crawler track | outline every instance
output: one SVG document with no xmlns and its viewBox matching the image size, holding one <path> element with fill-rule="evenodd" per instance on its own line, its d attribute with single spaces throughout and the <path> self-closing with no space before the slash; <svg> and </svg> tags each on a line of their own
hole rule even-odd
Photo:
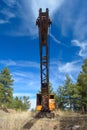
<svg viewBox="0 0 87 130">
<path fill-rule="evenodd" d="M 70 129 L 75 130 L 73 129 L 78 130 L 87 130 L 87 116 L 80 115 L 76 116 L 78 115 L 74 116 L 63 116 L 65 117 L 61 116 L 63 117 L 58 116 L 58 118 L 56 115 L 56 117 L 52 119 L 51 117 L 51 119 L 46 117 L 46 116 L 43 118 L 35 118 L 35 117 L 30 120 L 26 121 L 26 122 L 23 126 L 21 130 L 72 130 Z"/>
<path fill-rule="evenodd" d="M 35 118 L 32 118 L 30 121 L 25 124 L 24 125 L 21 129 L 22 130 L 30 130 L 31 128 L 39 119 Z"/>
<path fill-rule="evenodd" d="M 34 117 L 30 120 L 25 123 L 21 129 L 22 130 L 29 130 L 33 127 L 32 126 L 36 124 L 38 120 L 39 121 L 42 117 L 42 119 L 47 118 L 45 119 L 50 119 L 54 118 L 54 113 L 50 113 L 44 112 L 45 113 L 42 112 L 38 112 L 40 113 L 36 113 Z"/>
</svg>

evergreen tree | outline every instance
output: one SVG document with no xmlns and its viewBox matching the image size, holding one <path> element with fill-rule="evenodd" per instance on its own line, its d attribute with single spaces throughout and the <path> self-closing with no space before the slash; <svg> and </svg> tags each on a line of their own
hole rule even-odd
<svg viewBox="0 0 87 130">
<path fill-rule="evenodd" d="M 0 106 L 1 106 L 4 100 L 4 85 L 0 83 Z"/>
<path fill-rule="evenodd" d="M 14 99 L 13 105 L 13 109 L 14 108 L 17 110 L 25 111 L 29 109 L 30 109 L 30 104 L 31 106 L 30 102 L 29 97 L 25 96 L 21 97 L 20 98 L 16 96 Z"/>
<path fill-rule="evenodd" d="M 51 83 L 49 83 L 49 92 L 50 94 L 54 94 L 54 91 Z"/>
<path fill-rule="evenodd" d="M 14 109 L 18 110 L 22 110 L 23 105 L 22 100 L 22 98 L 18 98 L 17 95 L 14 99 L 13 106 Z"/>
<path fill-rule="evenodd" d="M 57 92 L 58 98 L 57 96 L 58 100 L 59 108 L 63 109 L 67 109 L 66 108 L 71 110 L 73 110 L 71 109 L 76 110 L 78 106 L 78 101 L 79 97 L 77 88 L 77 84 L 73 84 L 71 79 L 68 74 L 67 76 L 66 74 L 66 78 L 65 82 L 63 86 L 59 86 Z"/>
<path fill-rule="evenodd" d="M 0 73 L 0 84 L 1 88 L 0 95 L 3 95 L 3 97 L 1 101 L 2 101 L 2 103 L 8 106 L 12 101 L 13 99 L 13 90 L 11 86 L 13 85 L 13 81 L 14 81 L 12 78 L 12 74 L 11 76 L 10 72 L 8 68 L 4 68 Z"/>
<path fill-rule="evenodd" d="M 84 63 L 82 66 L 82 71 L 78 76 L 77 82 L 78 86 L 78 92 L 80 96 L 80 99 L 81 103 L 80 101 L 81 105 L 80 103 L 81 107 L 82 109 L 83 107 L 83 111 L 87 112 L 87 58 L 86 60 L 85 58 Z"/>
<path fill-rule="evenodd" d="M 57 90 L 56 97 L 56 103 L 58 108 L 63 109 L 65 108 L 64 103 L 65 105 L 65 100 L 64 93 L 65 89 L 64 91 L 64 86 L 59 86 Z"/>
<path fill-rule="evenodd" d="M 26 110 L 30 108 L 30 102 L 29 97 L 26 97 L 26 96 L 18 98 L 18 97 L 13 98 L 13 91 L 12 87 L 14 80 L 12 78 L 12 74 L 11 76 L 10 72 L 8 68 L 4 68 L 0 73 L 0 106 L 4 105 L 3 106 L 3 107 L 12 108 L 14 109 L 14 107 L 17 111 L 18 109 L 22 110 Z"/>
<path fill-rule="evenodd" d="M 30 107 L 30 103 L 29 96 L 23 96 L 22 103 L 23 101 L 23 108 L 24 110 L 28 110 Z"/>
<path fill-rule="evenodd" d="M 69 109 L 73 109 L 74 103 L 73 105 L 74 98 L 73 97 L 75 92 L 74 89 L 74 84 L 73 84 L 71 79 L 68 74 L 67 76 L 66 74 L 66 78 L 64 86 L 65 90 L 64 94 L 66 101 L 66 106 L 70 107 L 69 108 Z"/>
</svg>

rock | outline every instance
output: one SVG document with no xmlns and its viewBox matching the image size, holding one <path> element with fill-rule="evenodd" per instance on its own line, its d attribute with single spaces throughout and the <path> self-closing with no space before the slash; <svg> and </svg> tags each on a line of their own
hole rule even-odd
<svg viewBox="0 0 87 130">
<path fill-rule="evenodd" d="M 80 126 L 81 125 L 74 125 L 72 128 L 72 130 L 79 130 Z"/>
</svg>

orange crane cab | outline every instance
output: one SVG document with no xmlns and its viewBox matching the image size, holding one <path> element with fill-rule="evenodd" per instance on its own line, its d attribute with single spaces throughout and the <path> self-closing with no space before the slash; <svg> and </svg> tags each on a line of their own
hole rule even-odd
<svg viewBox="0 0 87 130">
<path fill-rule="evenodd" d="M 36 109 L 37 111 L 41 111 L 42 109 L 42 103 L 41 105 L 42 101 L 42 95 L 41 94 L 37 94 L 36 101 Z M 49 97 L 49 110 L 51 111 L 55 110 L 55 101 L 54 94 L 50 94 Z"/>
</svg>

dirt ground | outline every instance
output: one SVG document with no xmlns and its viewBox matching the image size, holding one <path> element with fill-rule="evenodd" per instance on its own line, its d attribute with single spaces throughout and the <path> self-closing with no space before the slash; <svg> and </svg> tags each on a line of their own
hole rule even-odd
<svg viewBox="0 0 87 130">
<path fill-rule="evenodd" d="M 42 118 L 38 120 L 30 127 L 30 122 L 26 122 L 28 123 L 24 125 L 22 130 L 87 130 L 87 117 L 60 117 L 58 118 L 50 119 L 46 118 Z"/>
<path fill-rule="evenodd" d="M 54 119 L 40 118 L 42 119 L 38 119 L 34 124 L 35 125 L 32 125 L 31 129 L 30 126 L 27 122 L 27 125 L 24 126 L 22 130 L 60 130 L 59 127 L 59 121 L 58 121 Z"/>
<path fill-rule="evenodd" d="M 16 112 L 11 110 L 9 113 L 3 112 L 5 111 L 0 110 L 0 130 L 87 130 L 87 115 L 83 116 L 85 115 L 74 114 L 68 113 L 64 114 L 63 112 L 58 112 L 60 111 L 57 112 L 55 118 L 51 119 L 47 118 L 38 118 L 40 119 L 34 118 L 35 113 L 29 112 Z"/>
</svg>

